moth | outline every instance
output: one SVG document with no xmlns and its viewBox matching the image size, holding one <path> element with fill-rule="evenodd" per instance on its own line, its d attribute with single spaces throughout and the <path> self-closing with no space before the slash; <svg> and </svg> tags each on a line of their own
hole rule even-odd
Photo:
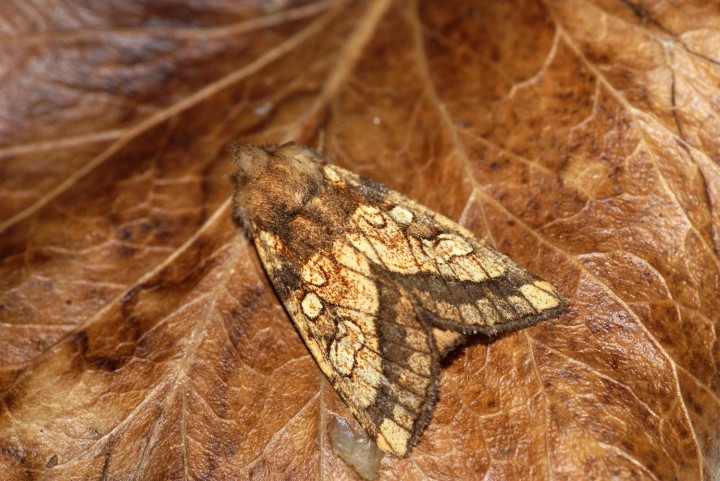
<svg viewBox="0 0 720 481">
<path fill-rule="evenodd" d="M 352 413 L 382 450 L 403 458 L 407 454 L 430 420 L 438 389 L 440 360 L 470 334 L 492 335 L 526 327 L 560 313 L 564 302 L 554 287 L 487 245 L 467 229 L 391 189 L 332 164 L 312 150 L 293 143 L 278 145 L 230 145 L 238 169 L 235 179 L 234 216 L 254 242 L 267 275 L 315 361 Z"/>
</svg>

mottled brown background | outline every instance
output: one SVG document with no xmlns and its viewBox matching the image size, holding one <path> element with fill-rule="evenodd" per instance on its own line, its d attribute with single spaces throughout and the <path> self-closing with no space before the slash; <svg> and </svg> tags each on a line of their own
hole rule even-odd
<svg viewBox="0 0 720 481">
<path fill-rule="evenodd" d="M 571 305 L 562 317 L 490 343 L 478 338 L 445 365 L 435 418 L 409 458 L 383 460 L 381 479 L 585 479 L 714 480 L 720 467 L 720 347 L 717 335 L 720 300 L 720 5 L 715 1 L 622 0 L 404 1 L 151 1 L 5 0 L 0 7 L 0 466 L 3 480 L 355 479 L 355 475 L 333 452 L 325 429 L 334 416 L 352 419 L 313 361 L 269 287 L 254 250 L 230 219 L 231 163 L 223 145 L 235 135 L 247 143 L 296 139 L 321 149 L 339 164 L 386 184 L 467 225 L 516 260 L 556 284 Z"/>
</svg>

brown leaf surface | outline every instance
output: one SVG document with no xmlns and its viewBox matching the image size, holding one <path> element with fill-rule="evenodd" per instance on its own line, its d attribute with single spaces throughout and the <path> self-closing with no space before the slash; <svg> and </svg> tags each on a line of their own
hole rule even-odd
<svg viewBox="0 0 720 481">
<path fill-rule="evenodd" d="M 321 147 L 335 162 L 384 183 L 469 226 L 524 265 L 554 282 L 571 304 L 560 318 L 491 342 L 478 338 L 446 363 L 435 417 L 409 458 L 384 458 L 381 479 L 591 479 L 712 480 L 720 468 L 720 347 L 717 336 L 720 307 L 720 29 L 720 11 L 715 1 L 584 0 L 301 2 L 166 0 L 155 2 L 9 1 L 0 9 L 0 419 L 0 473 L 7 480 L 353 479 L 357 476 L 333 452 L 326 429 L 333 416 L 352 419 L 305 349 L 267 282 L 254 251 L 229 216 L 232 164 L 223 144 L 233 136 L 250 143 L 295 139 Z"/>
</svg>

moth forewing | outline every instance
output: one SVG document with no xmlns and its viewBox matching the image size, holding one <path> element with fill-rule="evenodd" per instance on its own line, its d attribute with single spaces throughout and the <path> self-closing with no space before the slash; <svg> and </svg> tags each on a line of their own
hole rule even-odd
<svg viewBox="0 0 720 481">
<path fill-rule="evenodd" d="M 402 236 L 373 237 L 375 253 L 389 248 L 397 258 L 411 259 L 415 266 L 410 276 L 399 276 L 398 282 L 405 284 L 428 315 L 428 321 L 435 326 L 464 333 L 481 333 L 489 335 L 529 326 L 558 314 L 564 307 L 563 300 L 552 284 L 544 281 L 488 245 L 464 227 L 395 191 L 383 188 L 384 194 L 380 200 L 373 191 L 373 183 L 337 166 L 325 166 L 347 180 L 352 187 L 363 194 L 369 204 L 377 206 L 386 225 L 384 229 L 396 233 L 402 229 Z M 385 265 L 399 274 L 393 265 Z"/>
<path fill-rule="evenodd" d="M 488 246 L 467 229 L 392 190 L 325 161 L 314 151 L 292 144 L 232 147 L 238 166 L 234 199 L 236 218 L 252 233 L 263 265 L 273 285 L 314 359 L 354 416 L 384 451 L 405 457 L 429 421 L 435 402 L 439 373 L 439 360 L 472 333 L 493 334 L 534 324 L 540 320 L 557 314 L 564 306 L 555 288 Z"/>
</svg>

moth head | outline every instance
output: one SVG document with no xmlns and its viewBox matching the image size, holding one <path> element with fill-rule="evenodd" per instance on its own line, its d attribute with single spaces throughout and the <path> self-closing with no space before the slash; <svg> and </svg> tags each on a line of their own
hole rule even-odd
<svg viewBox="0 0 720 481">
<path fill-rule="evenodd" d="M 247 231 L 251 231 L 253 226 L 263 226 L 272 230 L 287 224 L 302 208 L 305 204 L 322 191 L 323 187 L 322 158 L 312 150 L 290 142 L 285 144 L 247 145 L 231 144 L 229 149 L 235 160 L 238 170 L 235 178 L 234 213 L 237 220 L 241 222 Z"/>
</svg>

